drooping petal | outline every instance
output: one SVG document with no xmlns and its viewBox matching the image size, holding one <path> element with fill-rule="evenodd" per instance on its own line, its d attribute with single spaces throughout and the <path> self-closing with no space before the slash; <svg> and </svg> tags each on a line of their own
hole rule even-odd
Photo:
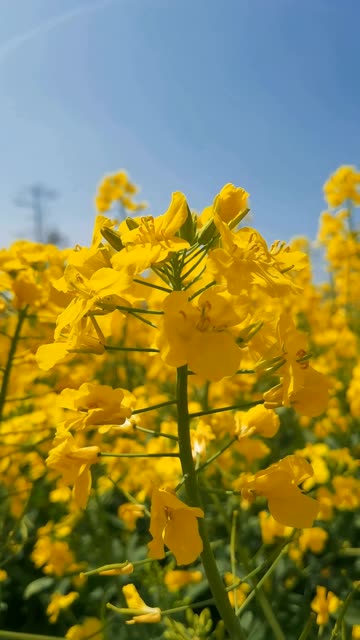
<svg viewBox="0 0 360 640">
<path fill-rule="evenodd" d="M 282 497 L 276 497 L 272 496 L 268 498 L 268 504 L 269 510 L 274 519 L 281 524 L 292 527 L 301 528 L 312 527 L 314 521 L 319 511 L 320 506 L 318 502 L 310 497 L 305 495 L 298 489 L 294 487 L 292 495 L 285 499 Z"/>
<path fill-rule="evenodd" d="M 187 509 L 180 509 L 173 512 L 171 518 L 167 523 L 163 533 L 163 539 L 165 544 L 172 552 L 176 559 L 178 565 L 186 565 L 195 561 L 202 551 L 203 545 L 199 532 L 197 519 L 192 512 Z"/>
</svg>

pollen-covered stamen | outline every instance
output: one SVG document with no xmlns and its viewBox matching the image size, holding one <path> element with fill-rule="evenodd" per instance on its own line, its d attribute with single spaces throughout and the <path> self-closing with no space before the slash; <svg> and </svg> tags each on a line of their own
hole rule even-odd
<svg viewBox="0 0 360 640">
<path fill-rule="evenodd" d="M 156 238 L 154 220 L 153 216 L 145 216 L 141 218 L 141 225 L 137 228 L 136 242 L 141 243 L 156 243 Z"/>
<path fill-rule="evenodd" d="M 92 298 L 95 294 L 91 290 L 86 279 L 78 272 L 72 277 L 66 277 L 67 275 L 65 271 L 65 277 L 69 285 L 76 291 L 82 294 L 82 296 L 86 298 Z"/>
<path fill-rule="evenodd" d="M 307 369 L 309 367 L 309 363 L 308 359 L 310 358 L 310 354 L 309 354 L 303 349 L 301 349 L 296 352 L 296 360 L 301 368 L 303 369 Z"/>
<path fill-rule="evenodd" d="M 197 324 L 197 329 L 202 332 L 210 330 L 212 326 L 211 320 L 208 315 L 210 312 L 212 307 L 211 302 L 207 301 L 201 306 L 200 311 L 200 318 Z"/>
</svg>

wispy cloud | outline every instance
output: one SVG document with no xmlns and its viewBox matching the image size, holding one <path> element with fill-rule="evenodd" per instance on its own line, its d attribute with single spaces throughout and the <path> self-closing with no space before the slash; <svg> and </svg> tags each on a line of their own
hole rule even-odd
<svg viewBox="0 0 360 640">
<path fill-rule="evenodd" d="M 0 45 L 0 64 L 8 56 L 30 41 L 41 35 L 45 34 L 54 29 L 81 16 L 104 8 L 114 0 L 100 0 L 90 5 L 89 4 L 83 5 L 47 20 L 41 23 L 37 26 L 21 34 L 14 36 Z"/>
</svg>

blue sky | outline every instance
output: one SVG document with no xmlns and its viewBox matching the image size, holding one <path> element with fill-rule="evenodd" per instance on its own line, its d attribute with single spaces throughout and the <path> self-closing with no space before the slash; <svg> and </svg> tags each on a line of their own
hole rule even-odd
<svg viewBox="0 0 360 640">
<path fill-rule="evenodd" d="M 319 213 L 323 210 L 322 183 L 339 164 L 359 164 L 360 121 L 359 40 L 360 3 L 356 0 L 107 0 L 0 0 L 0 132 L 0 213 L 2 246 L 33 231 L 29 212 L 14 205 L 14 197 L 26 186 L 39 181 L 57 190 L 61 196 L 49 207 L 47 224 L 61 228 L 71 243 L 88 244 L 94 217 L 93 198 L 97 183 L 104 174 L 125 167 L 133 180 L 143 187 L 141 196 L 150 202 L 154 216 L 167 209 L 171 192 L 179 189 L 187 195 L 190 206 L 197 209 L 207 206 L 226 181 L 243 186 L 250 192 L 254 224 L 269 242 L 304 234 L 315 237 Z"/>
</svg>

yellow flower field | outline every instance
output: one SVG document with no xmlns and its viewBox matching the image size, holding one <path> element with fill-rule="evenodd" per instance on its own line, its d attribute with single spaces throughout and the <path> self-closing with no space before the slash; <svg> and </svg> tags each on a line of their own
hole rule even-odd
<svg viewBox="0 0 360 640">
<path fill-rule="evenodd" d="M 21 240 L 0 251 L 1 312 L 0 473 L 0 639 L 19 640 L 212 639 L 268 640 L 345 639 L 360 638 L 360 350 L 360 238 L 353 215 L 360 204 L 360 173 L 352 166 L 342 166 L 329 179 L 323 188 L 328 210 L 321 215 L 317 244 L 322 248 L 329 275 L 325 284 L 312 276 L 312 242 L 304 238 L 269 245 L 256 229 L 248 225 L 249 195 L 244 188 L 227 183 L 201 213 L 193 211 L 184 194 L 173 192 L 166 212 L 154 217 L 142 211 L 147 205 L 136 201 L 137 188 L 123 170 L 103 179 L 95 198 L 97 212 L 91 246 L 66 249 Z"/>
</svg>

